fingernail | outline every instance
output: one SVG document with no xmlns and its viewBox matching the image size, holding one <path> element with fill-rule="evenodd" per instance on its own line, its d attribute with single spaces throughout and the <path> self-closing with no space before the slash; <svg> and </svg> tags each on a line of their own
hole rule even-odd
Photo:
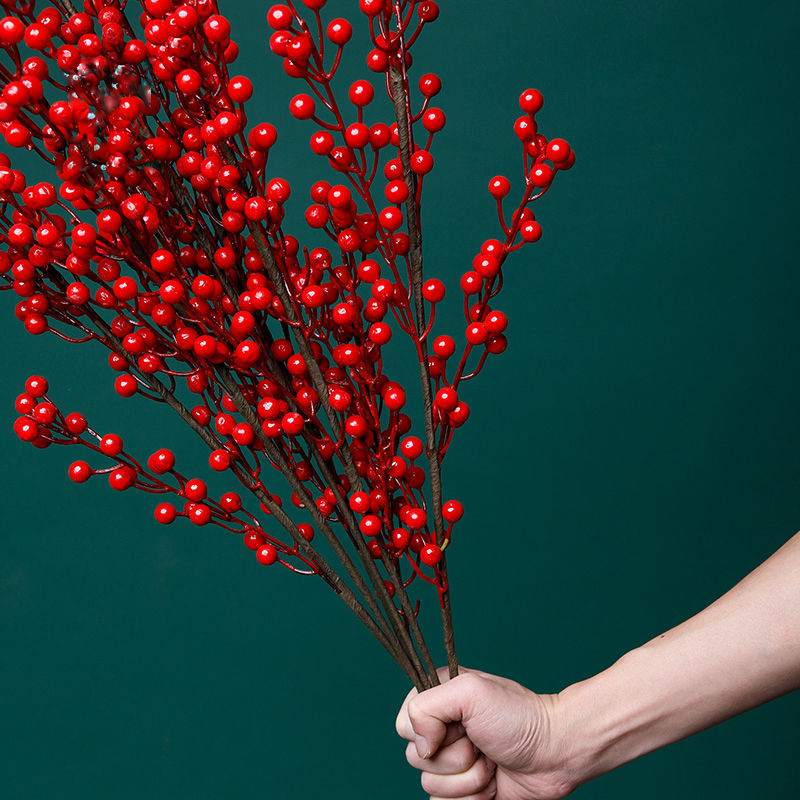
<svg viewBox="0 0 800 800">
<path fill-rule="evenodd" d="M 415 736 L 415 743 L 418 754 L 420 758 L 426 759 L 430 757 L 430 749 L 428 744 L 425 738 L 421 736 Z"/>
</svg>

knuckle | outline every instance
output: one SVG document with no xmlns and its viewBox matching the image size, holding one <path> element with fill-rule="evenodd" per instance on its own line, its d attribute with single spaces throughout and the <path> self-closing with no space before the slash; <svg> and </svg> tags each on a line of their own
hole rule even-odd
<svg viewBox="0 0 800 800">
<path fill-rule="evenodd" d="M 469 672 L 458 676 L 453 680 L 457 680 L 462 690 L 470 694 L 476 694 L 481 691 L 483 684 L 483 679 L 474 672 Z"/>
<path fill-rule="evenodd" d="M 422 789 L 429 794 L 434 794 L 441 789 L 440 782 L 440 777 L 432 773 L 422 771 L 421 778 L 420 777 Z"/>
<path fill-rule="evenodd" d="M 408 743 L 405 753 L 406 759 L 410 766 L 415 768 L 422 769 L 421 760 L 419 756 L 415 745 L 412 741 Z"/>
<path fill-rule="evenodd" d="M 402 738 L 408 740 L 414 738 L 414 735 L 411 723 L 407 711 L 401 711 L 396 719 L 395 726 L 397 734 Z"/>
<path fill-rule="evenodd" d="M 481 757 L 476 763 L 474 767 L 474 777 L 476 784 L 473 791 L 483 791 L 490 783 L 494 775 L 494 769 L 489 767 L 485 757 Z"/>
<path fill-rule="evenodd" d="M 418 696 L 416 696 L 409 701 L 407 708 L 407 714 L 412 724 L 416 721 L 418 721 L 425 715 L 422 706 L 422 702 Z"/>
<path fill-rule="evenodd" d="M 459 772 L 464 772 L 471 768 L 475 763 L 477 756 L 477 752 L 475 746 L 469 740 L 465 739 L 459 742 L 459 748 L 454 754 L 455 770 Z"/>
</svg>

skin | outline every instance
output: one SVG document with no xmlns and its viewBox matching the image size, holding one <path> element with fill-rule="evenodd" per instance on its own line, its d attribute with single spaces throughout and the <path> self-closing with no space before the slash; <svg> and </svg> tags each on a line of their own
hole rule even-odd
<svg viewBox="0 0 800 800">
<path fill-rule="evenodd" d="M 697 615 L 625 655 L 606 670 L 555 695 L 537 694 L 511 680 L 467 668 L 452 680 L 440 669 L 441 685 L 420 693 L 412 689 L 401 707 L 396 724 L 399 735 L 409 741 L 405 755 L 412 766 L 421 770 L 422 788 L 432 797 L 465 800 L 557 800 L 570 794 L 575 788 L 632 760 L 800 687 L 800 532 L 737 585 Z"/>
</svg>

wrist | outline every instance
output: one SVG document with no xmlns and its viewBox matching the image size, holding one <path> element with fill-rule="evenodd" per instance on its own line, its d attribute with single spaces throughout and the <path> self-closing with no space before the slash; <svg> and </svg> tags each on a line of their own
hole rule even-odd
<svg viewBox="0 0 800 800">
<path fill-rule="evenodd" d="M 640 648 L 627 653 L 606 670 L 586 680 L 570 685 L 556 696 L 554 717 L 556 721 L 554 735 L 560 742 L 565 772 L 573 789 L 630 761 L 660 746 L 657 721 L 660 717 L 657 694 L 652 692 L 652 686 L 647 675 L 647 653 Z"/>
</svg>

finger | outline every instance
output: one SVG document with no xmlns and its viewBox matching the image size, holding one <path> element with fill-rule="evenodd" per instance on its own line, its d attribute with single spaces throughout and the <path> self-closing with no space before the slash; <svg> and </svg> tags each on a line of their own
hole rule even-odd
<svg viewBox="0 0 800 800">
<path fill-rule="evenodd" d="M 446 798 L 464 798 L 483 792 L 490 784 L 494 776 L 494 768 L 490 766 L 485 757 L 481 756 L 466 770 L 457 774 L 442 775 L 424 771 L 421 777 L 422 788 L 431 795 Z"/>
<path fill-rule="evenodd" d="M 413 742 L 409 743 L 406 749 L 406 757 L 409 764 L 418 769 L 440 775 L 456 774 L 464 772 L 470 768 L 481 754 L 468 738 L 464 736 L 452 743 L 439 749 L 434 757 L 427 759 L 422 759 L 419 755 Z"/>
<path fill-rule="evenodd" d="M 482 679 L 470 674 L 465 674 L 410 698 L 406 709 L 414 734 L 414 738 L 420 758 L 429 758 L 435 753 L 445 739 L 448 723 L 460 722 L 469 711 L 478 688 L 475 683 L 483 684 Z"/>
<path fill-rule="evenodd" d="M 419 694 L 416 688 L 412 688 L 409 692 L 403 702 L 397 716 L 395 725 L 398 736 L 412 742 L 416 736 L 408 714 L 408 705 L 411 700 Z M 464 734 L 464 727 L 459 723 L 453 723 L 452 731 L 448 725 L 448 731 L 443 742 L 440 746 L 444 746 L 457 739 Z M 449 680 L 447 670 L 447 668 L 439 668 L 440 677 L 444 676 L 444 680 Z M 470 671 L 463 668 L 459 668 L 465 672 Z"/>
<path fill-rule="evenodd" d="M 496 778 L 493 778 L 489 785 L 481 792 L 464 797 L 458 798 L 458 800 L 495 800 L 497 789 Z M 441 796 L 434 796 L 430 796 L 430 800 L 447 800 Z"/>
<path fill-rule="evenodd" d="M 407 740 L 413 740 L 415 736 L 407 711 L 410 700 L 418 694 L 417 688 L 412 688 L 404 700 L 398 713 L 396 720 L 396 730 L 399 736 Z"/>
</svg>

